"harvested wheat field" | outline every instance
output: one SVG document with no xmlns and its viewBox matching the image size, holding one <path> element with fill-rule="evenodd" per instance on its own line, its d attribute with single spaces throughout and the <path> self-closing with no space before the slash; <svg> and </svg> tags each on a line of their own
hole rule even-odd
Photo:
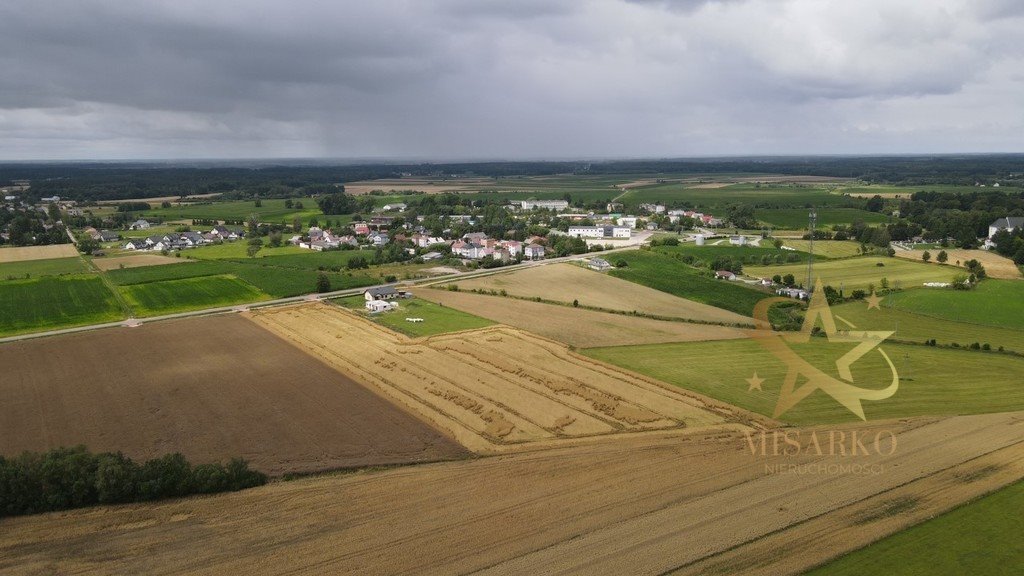
<svg viewBox="0 0 1024 576">
<path fill-rule="evenodd" d="M 165 256 L 158 254 L 139 254 L 135 255 L 98 258 L 92 260 L 92 263 L 101 270 L 106 271 L 124 268 L 130 268 L 146 266 L 174 264 L 191 262 L 191 260 Z"/>
<path fill-rule="evenodd" d="M 446 192 L 462 192 L 477 191 L 482 188 L 493 187 L 497 184 L 493 178 L 461 178 L 454 180 L 411 178 L 400 178 L 398 179 L 383 179 L 353 182 L 345 184 L 345 192 L 354 195 L 366 194 L 376 190 L 382 190 L 386 192 L 422 192 L 428 194 L 438 194 Z"/>
<path fill-rule="evenodd" d="M 78 256 L 78 252 L 73 244 L 56 244 L 52 245 L 14 247 L 0 248 L 0 263 L 16 262 L 73 257 Z"/>
<path fill-rule="evenodd" d="M 573 264 L 564 263 L 552 265 L 539 266 L 457 282 L 461 290 L 505 290 L 509 295 L 525 297 L 540 297 L 545 300 L 572 303 L 575 299 L 582 306 L 629 312 L 635 311 L 654 316 L 722 323 L 753 325 L 753 319 L 732 312 L 679 297 L 632 282 L 590 270 Z"/>
<path fill-rule="evenodd" d="M 195 463 L 225 460 L 239 456 L 250 460 L 254 468 L 273 475 L 381 464 L 429 461 L 464 456 L 466 451 L 427 424 L 242 317 L 231 315 L 172 321 L 12 343 L 0 345 L 0 365 L 5 368 L 0 384 L 0 454 L 11 456 L 25 450 L 42 451 L 58 446 L 84 444 L 94 451 L 122 451 L 134 458 L 151 458 L 179 450 Z M 60 350 L 59 361 L 55 361 L 54 350 Z"/>
<path fill-rule="evenodd" d="M 435 289 L 422 289 L 416 292 L 418 297 L 498 322 L 533 332 L 542 336 L 581 348 L 624 345 L 737 339 L 747 337 L 742 329 L 688 322 L 659 320 L 583 309 L 502 297 Z"/>
<path fill-rule="evenodd" d="M 981 250 L 945 249 L 948 256 L 947 264 L 953 266 L 962 266 L 966 262 L 972 259 L 978 260 L 985 268 L 986 273 L 989 277 L 1001 279 L 1022 279 L 1022 274 L 1017 265 L 1010 259 L 993 252 Z M 897 257 L 920 262 L 924 250 L 900 250 L 895 253 Z M 932 263 L 936 262 L 936 257 L 942 248 L 929 249 Z"/>
<path fill-rule="evenodd" d="M 254 311 L 252 319 L 331 365 L 415 411 L 458 439 L 465 446 L 477 452 L 500 451 L 500 447 L 539 441 L 687 427 L 713 426 L 752 418 L 738 410 L 571 353 L 565 346 L 509 327 L 499 326 L 412 340 L 392 332 L 338 307 L 319 303 Z"/>
<path fill-rule="evenodd" d="M 13 574 L 63 573 L 230 574 L 444 574 L 485 572 L 495 574 L 658 574 L 663 573 L 794 574 L 1023 477 L 1022 415 L 997 414 L 862 425 L 844 428 L 870 432 L 887 429 L 898 436 L 898 450 L 891 456 L 858 456 L 859 464 L 885 467 L 881 474 L 767 474 L 765 464 L 838 462 L 842 459 L 815 456 L 754 458 L 741 434 L 619 436 L 601 443 L 341 476 L 328 476 L 276 483 L 238 493 L 155 503 L 80 510 L 0 521 L 0 571 Z"/>
</svg>

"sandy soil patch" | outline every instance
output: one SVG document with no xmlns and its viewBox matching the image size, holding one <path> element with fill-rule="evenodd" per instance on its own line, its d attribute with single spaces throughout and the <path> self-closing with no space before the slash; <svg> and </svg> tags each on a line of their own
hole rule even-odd
<svg viewBox="0 0 1024 576">
<path fill-rule="evenodd" d="M 60 244 L 56 245 L 10 247 L 0 248 L 0 263 L 17 262 L 26 261 L 74 257 L 78 255 L 78 251 L 73 244 Z"/>
<path fill-rule="evenodd" d="M 387 330 L 346 310 L 324 304 L 308 304 L 256 311 L 251 318 L 343 372 L 407 406 L 454 435 L 465 446 L 479 452 L 493 452 L 501 446 L 556 439 L 721 424 L 727 419 L 740 420 L 740 412 L 714 402 L 575 354 L 562 345 L 512 328 L 500 326 L 411 340 Z"/>
<path fill-rule="evenodd" d="M 174 264 L 190 262 L 190 260 L 165 256 L 157 254 L 139 254 L 135 255 L 99 258 L 93 259 L 92 263 L 98 268 L 105 271 L 123 268 L 130 268 L 146 266 Z"/>
<path fill-rule="evenodd" d="M 194 462 L 222 461 L 239 456 L 249 459 L 255 468 L 271 474 L 379 464 L 430 461 L 466 454 L 457 444 L 412 415 L 240 316 L 231 315 L 155 323 L 131 329 L 120 328 L 0 345 L 0 364 L 5 368 L 0 383 L 0 454 L 15 455 L 24 450 L 40 451 L 63 445 L 85 444 L 94 451 L 122 451 L 134 458 L 151 458 L 179 450 Z"/>
<path fill-rule="evenodd" d="M 577 299 L 580 305 L 629 312 L 633 311 L 662 317 L 681 318 L 710 322 L 751 324 L 754 320 L 735 313 L 675 296 L 615 277 L 583 268 L 574 264 L 564 263 L 523 269 L 511 273 L 497 274 L 464 281 L 454 282 L 462 289 L 505 290 L 508 294 L 571 303 Z"/>
<path fill-rule="evenodd" d="M 962 267 L 967 260 L 975 259 L 982 263 L 988 276 L 993 278 L 1004 279 L 1022 279 L 1021 270 L 1010 259 L 993 252 L 982 250 L 945 249 L 948 256 L 948 265 Z M 924 249 L 920 250 L 898 250 L 894 253 L 897 257 L 920 262 Z M 942 248 L 928 250 L 931 255 L 931 262 L 935 263 L 935 259 Z"/>
<path fill-rule="evenodd" d="M 607 346 L 734 339 L 747 337 L 742 330 L 724 326 L 661 320 L 602 312 L 495 296 L 431 289 L 420 289 L 417 296 L 507 325 L 523 329 L 557 341 L 582 348 Z"/>
<path fill-rule="evenodd" d="M 925 422 L 896 422 L 882 426 L 899 434 L 899 449 L 893 457 L 864 460 L 865 464 L 886 464 L 885 473 L 869 478 L 848 474 L 765 474 L 763 460 L 751 456 L 740 434 L 617 436 L 596 444 L 345 476 L 330 476 L 278 483 L 238 493 L 155 503 L 80 510 L 0 521 L 0 571 L 15 574 L 53 573 L 242 574 L 321 574 L 326 573 L 373 574 L 529 573 L 654 574 L 677 570 L 699 572 L 718 567 L 725 573 L 759 572 L 750 562 L 777 566 L 779 574 L 799 573 L 820 558 L 838 555 L 958 503 L 963 498 L 1024 476 L 1024 447 L 1020 443 L 1020 415 L 984 415 Z M 873 521 L 864 521 L 895 498 L 919 498 L 918 507 Z M 999 473 L 973 483 L 963 480 L 974 467 L 1000 465 Z"/>
</svg>

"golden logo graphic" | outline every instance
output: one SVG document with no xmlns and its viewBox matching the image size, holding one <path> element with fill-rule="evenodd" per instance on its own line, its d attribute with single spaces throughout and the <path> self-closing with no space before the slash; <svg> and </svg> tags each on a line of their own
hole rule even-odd
<svg viewBox="0 0 1024 576">
<path fill-rule="evenodd" d="M 785 364 L 788 369 L 773 416 L 777 418 L 815 391 L 822 390 L 861 419 L 866 420 L 861 402 L 884 400 L 894 395 L 900 385 L 897 370 L 887 354 L 878 346 L 894 332 L 888 331 L 837 330 L 835 320 L 824 293 L 822 282 L 818 278 L 801 330 L 797 332 L 774 332 L 768 320 L 768 311 L 771 305 L 780 302 L 792 302 L 790 298 L 776 297 L 763 299 L 756 305 L 754 313 L 757 329 L 749 331 L 749 335 Z M 839 378 L 835 378 L 807 362 L 790 348 L 789 343 L 805 343 L 809 341 L 816 322 L 820 318 L 828 343 L 857 343 L 859 344 L 836 361 Z M 853 385 L 852 364 L 875 348 L 892 371 L 892 382 L 884 389 L 866 389 Z M 751 390 L 761 390 L 762 379 L 755 374 L 748 381 Z M 881 298 L 872 293 L 867 300 L 869 308 L 877 308 Z M 796 383 L 801 376 L 807 381 L 797 388 Z M 852 328 L 857 328 L 844 320 Z"/>
</svg>

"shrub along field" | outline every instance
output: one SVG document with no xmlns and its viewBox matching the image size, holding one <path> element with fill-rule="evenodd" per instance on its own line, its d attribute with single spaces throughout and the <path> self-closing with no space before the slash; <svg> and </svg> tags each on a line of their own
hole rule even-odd
<svg viewBox="0 0 1024 576">
<path fill-rule="evenodd" d="M 659 184 L 631 189 L 623 195 L 620 201 L 633 203 L 654 202 L 722 210 L 729 204 L 741 203 L 774 208 L 803 208 L 810 205 L 821 207 L 828 206 L 860 205 L 864 201 L 846 198 L 839 194 L 830 193 L 827 189 L 821 186 L 794 184 L 767 184 L 743 183 L 733 184 L 718 188 L 696 188 L 690 184 Z"/>
<path fill-rule="evenodd" d="M 976 288 L 970 291 L 963 291 L 939 289 L 916 290 L 897 293 L 891 296 L 893 306 L 898 309 L 923 315 L 966 323 L 973 323 L 1014 329 L 1019 331 L 1024 324 L 1024 281 L 987 279 L 979 283 Z"/>
<path fill-rule="evenodd" d="M 481 328 L 495 324 L 492 321 L 448 307 L 418 298 L 398 300 L 399 310 L 370 315 L 366 314 L 370 319 L 397 332 L 412 337 L 418 337 Z M 360 295 L 337 300 L 344 307 L 355 310 L 364 310 L 365 298 Z M 409 322 L 405 318 L 422 318 L 424 322 Z"/>
<path fill-rule="evenodd" d="M 1024 548 L 1020 536 L 1024 531 L 1024 515 L 1019 513 L 1024 507 L 1024 482 L 1018 482 L 978 500 L 878 541 L 864 548 L 807 573 L 812 576 L 862 575 L 868 565 L 875 573 L 950 575 L 973 574 L 1010 574 L 1024 564 Z"/>
<path fill-rule="evenodd" d="M 0 280 L 10 280 L 28 277 L 54 276 L 65 274 L 75 274 L 84 273 L 89 271 L 82 259 L 77 257 L 22 261 L 5 263 L 0 263 Z"/>
<path fill-rule="evenodd" d="M 900 374 L 900 385 L 895 395 L 883 401 L 862 403 L 868 420 L 929 415 L 969 414 L 1024 410 L 1024 389 L 1012 375 L 1024 371 L 1024 359 L 1008 355 L 978 351 L 936 349 L 924 346 L 881 344 Z M 786 373 L 786 367 L 758 343 L 751 340 L 659 344 L 586 349 L 583 354 L 771 417 Z M 780 417 L 782 421 L 795 424 L 817 424 L 858 421 L 856 417 L 822 391 L 816 391 Z M 834 361 L 854 346 L 828 343 L 815 338 L 811 343 L 792 346 L 797 353 L 827 373 L 836 375 Z M 892 381 L 891 371 L 877 352 L 871 352 L 853 365 L 853 374 L 860 387 L 884 388 Z M 764 380 L 763 391 L 751 390 L 747 380 L 755 374 Z M 715 362 L 708 359 L 729 359 Z"/>
<path fill-rule="evenodd" d="M 133 307 L 137 316 L 150 316 L 211 307 L 224 306 L 240 303 L 269 299 L 268 296 L 249 284 L 231 276 L 218 275 L 129 285 L 120 288 L 124 297 Z"/>
<path fill-rule="evenodd" d="M 890 287 L 897 287 L 897 281 L 902 288 L 918 287 L 927 282 L 950 282 L 959 271 L 948 267 L 931 266 L 927 264 L 886 257 L 863 257 L 817 263 L 814 267 L 814 277 L 821 279 L 824 284 L 838 289 L 841 285 L 846 293 L 855 289 L 869 290 L 872 284 L 877 290 L 882 288 L 882 279 L 886 278 Z M 807 269 L 805 265 L 770 266 L 752 266 L 745 268 L 744 272 L 754 276 L 767 276 L 793 274 L 798 282 L 806 282 Z"/>
<path fill-rule="evenodd" d="M 123 317 L 122 312 L 114 296 L 99 277 L 92 274 L 22 280 L 0 281 L 0 334 L 10 335 L 15 333 L 36 331 L 44 329 L 114 321 Z"/>
</svg>

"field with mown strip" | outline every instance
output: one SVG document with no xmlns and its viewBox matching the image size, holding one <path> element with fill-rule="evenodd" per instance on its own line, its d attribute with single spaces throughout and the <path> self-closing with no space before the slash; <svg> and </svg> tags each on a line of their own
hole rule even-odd
<svg viewBox="0 0 1024 576">
<path fill-rule="evenodd" d="M 153 316 L 197 309 L 208 308 L 269 299 L 267 295 L 250 285 L 232 276 L 220 275 L 136 284 L 120 287 L 123 296 L 133 307 L 137 316 Z"/>
<path fill-rule="evenodd" d="M 881 289 L 882 278 L 886 278 L 891 288 L 897 287 L 897 281 L 903 289 L 920 287 L 927 282 L 950 282 L 957 271 L 951 268 L 934 266 L 895 258 L 866 256 L 868 257 L 854 258 L 816 263 L 814 267 L 814 279 L 820 278 L 823 284 L 838 288 L 842 286 L 846 292 L 856 289 L 869 290 L 872 284 L 876 289 Z M 767 276 L 793 274 L 798 283 L 806 283 L 807 265 L 765 266 L 749 266 L 744 269 L 744 273 L 756 276 Z"/>
<path fill-rule="evenodd" d="M 692 267 L 672 257 L 650 251 L 628 251 L 614 254 L 613 262 L 624 260 L 629 266 L 615 269 L 610 272 L 612 276 L 633 282 L 677 296 L 735 312 L 745 316 L 751 315 L 754 307 L 759 300 L 772 294 L 726 281 L 718 280 Z M 770 270 L 778 270 L 784 267 L 771 267 Z"/>
<path fill-rule="evenodd" d="M 819 240 L 813 243 L 814 251 L 814 255 L 817 260 L 822 257 L 831 258 L 842 258 L 856 256 L 860 254 L 860 244 L 854 241 Z M 810 252 L 810 241 L 804 240 L 785 239 L 783 245 L 805 253 Z"/>
<path fill-rule="evenodd" d="M 99 277 L 92 275 L 74 275 L 59 277 L 45 277 L 36 279 L 5 281 L 0 282 L 0 333 L 5 335 L 119 320 L 124 316 L 114 296 Z"/>
<path fill-rule="evenodd" d="M 862 403 L 868 420 L 930 415 L 969 414 L 1024 410 L 1024 389 L 1013 375 L 1024 371 L 1024 359 L 1002 354 L 882 343 L 881 347 L 893 362 L 901 376 L 898 392 L 886 400 Z M 767 416 L 772 415 L 787 368 L 757 342 L 745 339 L 732 341 L 659 344 L 586 349 L 584 354 Z M 856 421 L 856 417 L 819 389 L 780 417 L 782 421 L 795 424 L 818 424 Z M 891 371 L 880 354 L 873 350 L 853 365 L 853 375 L 858 385 L 865 388 L 884 388 L 892 381 Z M 792 346 L 797 353 L 827 373 L 836 375 L 834 360 L 852 348 L 853 344 L 830 344 L 816 338 L 807 344 Z M 750 390 L 747 381 L 755 373 L 764 380 L 763 391 Z"/>
<path fill-rule="evenodd" d="M 303 209 L 285 208 L 285 199 L 267 199 L 261 200 L 262 207 L 255 206 L 254 201 L 236 201 L 199 203 L 163 208 L 158 207 L 139 213 L 144 217 L 160 218 L 164 220 L 177 219 L 214 219 L 245 220 L 251 214 L 258 214 L 262 222 L 285 222 L 290 225 L 293 218 L 299 217 L 304 223 L 311 217 L 322 217 L 323 215 L 313 199 L 303 198 Z M 343 216 L 334 218 L 347 218 Z"/>
<path fill-rule="evenodd" d="M 461 281 L 455 283 L 461 290 L 504 291 L 510 295 L 571 304 L 576 301 L 580 306 L 628 312 L 636 312 L 660 317 L 677 318 L 732 324 L 751 324 L 752 320 L 748 317 L 668 294 L 648 287 L 584 268 L 575 264 L 563 263 L 528 268 Z"/>
<path fill-rule="evenodd" d="M 989 325 L 1021 330 L 1024 325 L 1024 282 L 1019 281 L 989 279 L 981 282 L 972 291 L 962 291 L 939 289 L 918 290 L 901 292 L 891 296 L 893 305 L 899 309 L 923 315 L 963 322 Z"/>
<path fill-rule="evenodd" d="M 336 302 L 349 309 L 360 311 L 373 321 L 407 336 L 418 337 L 481 328 L 493 325 L 491 320 L 472 315 L 454 308 L 444 306 L 419 298 L 397 300 L 400 309 L 383 313 L 369 314 L 365 312 L 365 298 L 361 295 L 336 300 Z M 422 318 L 423 322 L 410 322 L 405 318 Z"/>
<path fill-rule="evenodd" d="M 872 572 L 896 575 L 901 574 L 957 575 L 970 574 L 1011 574 L 1024 565 L 1024 542 L 1020 537 L 1024 529 L 1024 482 L 1018 482 L 1005 488 L 932 519 L 885 538 L 809 572 L 808 576 L 835 576 L 863 574 L 868 566 Z"/>
<path fill-rule="evenodd" d="M 950 345 L 955 343 L 968 348 L 972 343 L 989 344 L 994 350 L 1002 346 L 1009 350 L 1024 353 L 1024 331 L 1017 328 L 991 326 L 930 316 L 901 309 L 896 305 L 897 294 L 892 294 L 883 298 L 881 310 L 869 309 L 864 301 L 857 301 L 831 306 L 833 314 L 850 322 L 859 328 L 870 327 L 895 331 L 894 339 L 923 343 L 928 340 L 935 339 L 938 345 Z M 840 329 L 845 326 L 840 322 Z"/>
<path fill-rule="evenodd" d="M 877 224 L 889 222 L 892 218 L 887 214 L 872 212 L 856 208 L 822 208 L 817 210 L 817 226 L 831 226 L 839 224 L 851 224 L 858 221 L 870 224 Z M 768 208 L 755 210 L 755 217 L 759 220 L 772 225 L 778 228 L 804 230 L 808 228 L 808 216 L 809 210 L 805 208 Z"/>
<path fill-rule="evenodd" d="M 83 260 L 77 256 L 73 257 L 39 260 L 30 260 L 0 263 L 0 280 L 16 279 L 30 277 L 53 276 L 67 274 L 85 273 L 89 271 Z"/>
<path fill-rule="evenodd" d="M 185 251 L 183 257 L 202 260 L 227 259 L 248 259 L 247 251 L 248 245 L 245 240 L 237 240 L 237 241 L 208 245 Z M 289 244 L 276 248 L 265 246 L 256 254 L 255 258 L 262 258 L 275 255 L 296 254 L 306 253 L 310 251 Z"/>
<path fill-rule="evenodd" d="M 0 247 L 0 263 L 17 262 L 26 261 L 76 257 L 78 253 L 74 245 L 70 244 L 63 244 L 32 246 L 10 247 Z"/>
</svg>

